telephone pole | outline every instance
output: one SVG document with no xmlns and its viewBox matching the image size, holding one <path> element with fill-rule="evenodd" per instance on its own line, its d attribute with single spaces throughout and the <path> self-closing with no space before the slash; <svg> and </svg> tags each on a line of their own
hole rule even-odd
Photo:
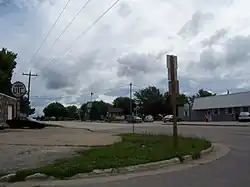
<svg viewBox="0 0 250 187">
<path fill-rule="evenodd" d="M 31 77 L 38 76 L 37 74 L 32 74 L 32 73 L 30 70 L 29 73 L 23 73 L 22 75 L 28 76 L 28 100 L 30 103 L 30 97 L 31 83 Z M 27 116 L 29 116 L 29 107 L 27 110 Z"/>
<path fill-rule="evenodd" d="M 130 83 L 129 85 L 130 91 L 129 89 L 130 95 L 130 120 L 132 121 L 133 125 L 133 134 L 134 132 L 134 122 L 133 115 L 132 102 L 132 83 Z"/>
</svg>

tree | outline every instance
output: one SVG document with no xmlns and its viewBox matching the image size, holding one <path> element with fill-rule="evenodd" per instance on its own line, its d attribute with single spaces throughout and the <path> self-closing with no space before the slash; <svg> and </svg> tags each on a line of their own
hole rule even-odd
<svg viewBox="0 0 250 187">
<path fill-rule="evenodd" d="M 177 99 L 176 97 L 177 102 L 177 106 L 185 106 L 183 105 L 188 103 L 188 97 L 184 94 L 181 94 L 177 95 Z"/>
<path fill-rule="evenodd" d="M 74 105 L 66 107 L 67 113 L 67 117 L 74 119 L 78 119 L 78 110 L 76 106 Z"/>
<path fill-rule="evenodd" d="M 130 101 L 131 101 L 129 97 L 118 97 L 113 101 L 113 105 L 115 108 L 119 108 L 123 109 L 123 113 L 126 115 L 129 115 L 130 113 Z M 136 101 L 132 100 L 132 108 L 136 107 L 135 106 L 135 102 Z"/>
<path fill-rule="evenodd" d="M 56 102 L 52 102 L 54 103 L 51 103 L 47 106 L 45 107 L 43 111 L 46 117 L 54 117 L 58 118 L 59 117 L 66 117 L 67 115 L 67 111 L 65 107 L 60 103 Z"/>
<path fill-rule="evenodd" d="M 196 97 L 205 97 L 214 96 L 217 94 L 213 93 L 212 93 L 203 89 L 200 89 L 196 95 Z"/>
<path fill-rule="evenodd" d="M 165 112 L 164 98 L 163 94 L 161 94 L 159 89 L 158 89 L 154 86 L 150 86 L 146 88 L 138 91 L 134 94 L 136 103 L 142 103 L 142 105 L 141 112 L 146 115 L 151 115 L 156 116 L 159 114 L 163 113 L 164 110 Z"/>
<path fill-rule="evenodd" d="M 30 102 L 29 102 L 27 97 L 23 96 L 25 97 L 21 97 L 20 100 L 20 113 L 24 113 L 26 114 L 28 110 L 28 114 L 31 115 L 35 113 L 35 108 L 31 108 Z"/>
<path fill-rule="evenodd" d="M 11 92 L 11 81 L 14 69 L 15 69 L 17 63 L 16 62 L 17 54 L 16 54 L 11 51 L 6 50 L 8 49 L 3 48 L 2 49 L 0 52 L 0 93 L 3 93 L 8 95 L 12 95 Z"/>
<path fill-rule="evenodd" d="M 103 102 L 104 101 L 93 101 L 92 104 L 92 106 L 90 110 L 89 117 L 90 120 L 101 120 L 102 118 L 102 117 L 106 116 L 107 112 L 108 112 L 108 108 L 112 106 L 111 104 Z M 80 115 L 82 120 L 85 119 L 85 118 L 88 113 L 88 109 L 87 107 L 88 103 L 85 103 L 81 105 L 80 110 Z"/>
<path fill-rule="evenodd" d="M 113 105 L 106 103 L 102 101 L 94 101 L 93 100 L 92 105 L 90 112 L 90 117 L 89 115 L 90 120 L 100 120 L 107 114 L 108 110 L 109 107 Z"/>
</svg>

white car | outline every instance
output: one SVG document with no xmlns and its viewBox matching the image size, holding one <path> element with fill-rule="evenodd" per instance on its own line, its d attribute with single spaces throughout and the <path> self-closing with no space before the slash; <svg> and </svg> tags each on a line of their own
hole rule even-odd
<svg viewBox="0 0 250 187">
<path fill-rule="evenodd" d="M 238 120 L 240 122 L 246 121 L 250 121 L 250 113 L 248 112 L 240 112 Z"/>
<path fill-rule="evenodd" d="M 173 115 L 168 115 L 163 118 L 164 123 L 169 122 L 173 119 Z"/>
<path fill-rule="evenodd" d="M 144 119 L 145 122 L 153 122 L 154 120 L 153 116 L 151 115 L 147 115 Z"/>
<path fill-rule="evenodd" d="M 168 115 L 163 118 L 164 123 L 168 122 L 172 122 L 173 120 L 173 115 Z M 177 121 L 181 121 L 181 118 L 179 117 L 177 117 Z"/>
</svg>

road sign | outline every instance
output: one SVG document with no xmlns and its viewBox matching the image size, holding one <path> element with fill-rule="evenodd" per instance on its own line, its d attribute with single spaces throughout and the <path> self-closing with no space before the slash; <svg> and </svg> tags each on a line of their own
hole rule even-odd
<svg viewBox="0 0 250 187">
<path fill-rule="evenodd" d="M 168 76 L 168 80 L 177 80 L 177 71 L 178 67 L 177 64 L 177 56 L 169 55 L 167 55 L 167 60 Z"/>
<path fill-rule="evenodd" d="M 26 94 L 26 88 L 25 86 L 22 82 L 18 81 L 14 83 L 13 82 L 11 89 L 12 93 L 15 97 L 19 98 Z"/>
</svg>

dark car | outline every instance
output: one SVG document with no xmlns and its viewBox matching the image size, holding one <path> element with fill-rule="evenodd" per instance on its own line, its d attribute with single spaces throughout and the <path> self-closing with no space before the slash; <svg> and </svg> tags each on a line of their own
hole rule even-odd
<svg viewBox="0 0 250 187">
<path fill-rule="evenodd" d="M 7 120 L 6 122 L 9 126 L 10 128 L 15 129 L 25 128 L 36 129 L 40 129 L 45 128 L 46 125 L 35 120 L 35 119 L 28 117 L 18 117 L 20 118 L 10 119 L 12 120 Z"/>
</svg>

